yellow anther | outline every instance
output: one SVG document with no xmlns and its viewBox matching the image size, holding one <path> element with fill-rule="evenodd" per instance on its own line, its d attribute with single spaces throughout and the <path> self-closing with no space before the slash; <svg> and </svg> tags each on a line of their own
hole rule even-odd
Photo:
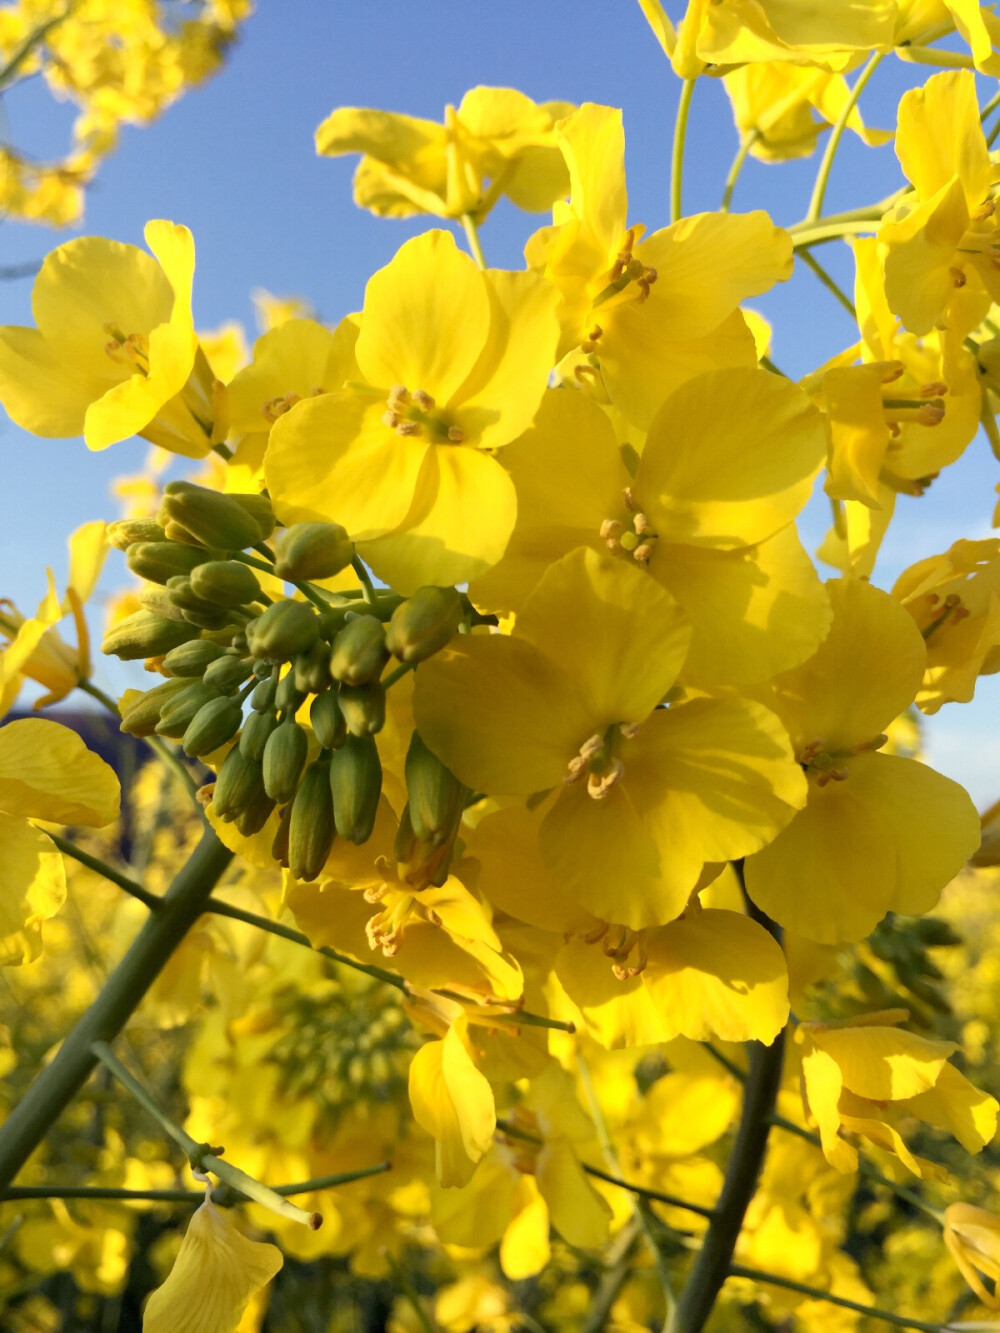
<svg viewBox="0 0 1000 1333">
<path fill-rule="evenodd" d="M 588 795 L 595 800 L 605 799 L 614 785 L 620 781 L 624 771 L 624 766 L 619 759 L 613 758 L 605 771 L 601 774 L 591 773 L 588 779 Z"/>
<path fill-rule="evenodd" d="M 447 437 L 449 442 L 457 444 L 464 442 L 465 437 L 465 433 L 463 429 L 457 426 L 449 426 L 447 433 Z"/>
<path fill-rule="evenodd" d="M 410 395 L 405 385 L 395 385 L 389 391 L 388 404 L 390 408 L 400 409 L 406 406 L 410 400 Z"/>
<path fill-rule="evenodd" d="M 947 383 L 942 380 L 925 383 L 918 391 L 919 396 L 925 398 L 932 398 L 944 396 L 949 392 L 949 387 Z"/>
<path fill-rule="evenodd" d="M 639 734 L 640 728 L 640 724 L 633 722 L 624 722 L 619 724 L 618 730 L 620 735 L 627 740 L 632 740 Z"/>
<path fill-rule="evenodd" d="M 417 437 L 421 435 L 422 431 L 419 423 L 411 421 L 399 421 L 395 428 L 397 434 L 403 437 Z"/>
<path fill-rule="evenodd" d="M 390 408 L 383 413 L 382 420 L 385 425 L 391 429 L 395 430 L 400 423 L 400 419 L 397 413 Z"/>
<path fill-rule="evenodd" d="M 565 786 L 569 786 L 574 785 L 582 779 L 588 768 L 588 761 L 579 754 L 569 761 L 567 768 L 567 773 L 563 780 Z"/>
<path fill-rule="evenodd" d="M 594 734 L 580 747 L 579 756 L 587 762 L 596 757 L 602 750 L 604 746 L 604 737 L 599 734 Z"/>
<path fill-rule="evenodd" d="M 653 546 L 649 543 L 642 543 L 633 550 L 632 554 L 635 561 L 642 565 L 647 565 L 649 562 L 653 553 Z"/>
<path fill-rule="evenodd" d="M 632 488 L 628 486 L 623 488 L 623 498 L 627 509 L 632 513 L 638 512 L 638 504 L 633 495 Z"/>
<path fill-rule="evenodd" d="M 640 536 L 650 534 L 651 532 L 651 526 L 646 515 L 641 512 L 637 512 L 634 517 L 633 524 L 634 531 Z"/>
<path fill-rule="evenodd" d="M 599 532 L 600 537 L 610 545 L 614 542 L 617 544 L 617 539 L 624 530 L 624 526 L 621 522 L 611 519 L 606 519 L 602 522 Z"/>
<path fill-rule="evenodd" d="M 953 284 L 956 289 L 960 289 L 964 287 L 967 281 L 965 273 L 961 269 L 954 267 L 950 267 L 948 271 L 952 279 Z"/>
<path fill-rule="evenodd" d="M 425 391 L 419 389 L 414 391 L 412 398 L 415 405 L 424 411 L 432 411 L 436 404 L 433 397 Z"/>
</svg>

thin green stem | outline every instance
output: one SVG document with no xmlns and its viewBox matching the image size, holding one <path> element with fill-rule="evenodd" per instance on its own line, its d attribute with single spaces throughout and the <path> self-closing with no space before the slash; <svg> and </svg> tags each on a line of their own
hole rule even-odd
<svg viewBox="0 0 1000 1333">
<path fill-rule="evenodd" d="M 351 564 L 361 584 L 365 602 L 374 606 L 378 600 L 378 595 L 368 570 L 361 558 L 356 555 L 352 560 Z"/>
<path fill-rule="evenodd" d="M 152 893 L 123 873 L 117 870 L 99 858 L 86 852 L 67 839 L 50 831 L 48 835 L 62 853 L 69 856 L 116 885 L 154 911 L 160 907 L 163 900 L 159 895 Z"/>
<path fill-rule="evenodd" d="M 310 582 L 289 580 L 319 611 L 324 612 L 331 609 L 331 604 Z M 274 576 L 275 572 L 273 565 L 241 551 L 232 553 L 232 558 L 253 568 Z"/>
<path fill-rule="evenodd" d="M 647 1209 L 641 1196 L 635 1195 L 632 1206 L 633 1216 L 641 1232 L 648 1252 L 655 1266 L 664 1297 L 668 1324 L 672 1320 L 676 1304 L 669 1267 L 653 1233 Z M 601 1149 L 608 1167 L 620 1178 L 621 1168 L 585 1057 L 578 1048 L 577 1053 L 577 1069 L 586 1097 Z"/>
<path fill-rule="evenodd" d="M 895 48 L 895 55 L 904 62 L 932 66 L 945 69 L 975 69 L 975 59 L 969 54 L 936 49 L 921 45 L 922 46 L 899 46 Z"/>
<path fill-rule="evenodd" d="M 92 1048 L 96 1041 L 110 1042 L 120 1033 L 192 925 L 202 913 L 214 887 L 232 860 L 232 854 L 208 828 L 187 863 L 179 871 L 156 911 L 151 914 L 94 1001 L 65 1038 L 52 1060 L 45 1066 L 0 1128 L 0 1191 L 8 1187 L 35 1148 L 42 1142 L 62 1111 L 70 1104 L 97 1064 Z"/>
<path fill-rule="evenodd" d="M 843 238 L 848 235 L 869 234 L 877 230 L 878 218 L 856 219 L 845 218 L 835 222 L 825 219 L 815 223 L 806 221 L 795 225 L 787 229 L 792 239 L 796 253 L 812 246 Z"/>
<path fill-rule="evenodd" d="M 53 1186 L 11 1186 L 0 1195 L 0 1201 L 55 1199 L 93 1201 L 161 1202 L 200 1205 L 204 1200 L 204 1190 L 170 1189 L 133 1189 L 116 1187 L 78 1186 Z M 369 1167 L 275 1187 L 272 1192 L 285 1198 L 338 1186 L 383 1173 L 391 1169 L 390 1162 L 382 1162 Z M 219 1186 L 213 1192 L 213 1201 L 223 1206 L 243 1200 L 246 1196 L 228 1186 Z"/>
<path fill-rule="evenodd" d="M 225 1184 L 235 1189 L 279 1215 L 301 1223 L 315 1230 L 321 1225 L 322 1219 L 318 1214 L 307 1212 L 219 1156 L 222 1149 L 214 1150 L 206 1144 L 200 1144 L 167 1115 L 145 1087 L 114 1054 L 107 1042 L 95 1041 L 91 1047 L 92 1053 L 182 1150 L 195 1171 L 214 1174 Z"/>
<path fill-rule="evenodd" d="M 759 130 L 755 129 L 744 137 L 733 160 L 726 178 L 722 199 L 719 211 L 727 214 L 730 210 L 733 193 L 750 151 L 761 136 Z"/>
<path fill-rule="evenodd" d="M 712 1218 L 713 1209 L 700 1205 L 691 1203 L 679 1197 L 632 1183 L 586 1163 L 580 1162 L 585 1173 L 614 1186 L 638 1195 L 653 1202 L 660 1202 L 706 1218 Z M 497 1131 L 508 1137 L 540 1145 L 543 1141 L 540 1137 L 523 1130 L 502 1119 L 497 1119 Z"/>
<path fill-rule="evenodd" d="M 199 785 L 175 750 L 157 736 L 142 737 L 143 742 L 174 775 L 194 802 L 200 814 L 203 808 L 195 799 Z M 87 694 L 120 719 L 120 712 L 116 701 L 89 680 L 79 682 L 77 688 Z"/>
<path fill-rule="evenodd" d="M 603 1333 L 607 1325 L 612 1307 L 632 1272 L 633 1253 L 641 1233 L 637 1219 L 633 1215 L 616 1238 L 614 1249 L 607 1256 L 605 1272 L 591 1299 L 587 1313 L 587 1320 L 580 1333 Z"/>
<path fill-rule="evenodd" d="M 683 171 L 686 135 L 691 104 L 696 80 L 692 77 L 682 83 L 674 128 L 671 163 L 670 198 L 670 222 L 675 223 L 683 216 L 682 205 Z"/>
<path fill-rule="evenodd" d="M 982 124 L 988 117 L 1000 104 L 1000 90 L 993 97 L 988 100 L 981 110 L 980 118 Z"/>
<path fill-rule="evenodd" d="M 820 217 L 832 167 L 849 118 L 857 103 L 862 92 L 884 58 L 882 53 L 875 52 L 859 75 L 832 129 L 819 167 L 806 217 L 807 221 L 814 221 Z"/>
<path fill-rule="evenodd" d="M 212 446 L 212 450 L 226 462 L 230 461 L 234 455 L 232 450 L 224 443 L 220 442 Z"/>
<path fill-rule="evenodd" d="M 395 1284 L 400 1293 L 405 1297 L 413 1312 L 422 1333 L 437 1333 L 436 1326 L 425 1308 L 415 1287 L 407 1274 L 388 1249 L 385 1249 L 383 1255 L 392 1273 Z"/>
<path fill-rule="evenodd" d="M 466 213 L 461 216 L 461 223 L 466 237 L 470 252 L 480 270 L 485 270 L 487 266 L 479 237 L 477 224 L 470 214 Z"/>
<path fill-rule="evenodd" d="M 995 417 L 989 406 L 987 396 L 984 392 L 982 410 L 980 420 L 994 456 L 1000 461 L 1000 430 Z"/>
<path fill-rule="evenodd" d="M 772 1115 L 780 1087 L 784 1052 L 784 1035 L 782 1031 L 769 1047 L 755 1041 L 748 1043 L 748 1072 L 745 1079 L 742 1112 L 728 1161 L 722 1189 L 702 1245 L 698 1252 L 677 1305 L 670 1333 L 699 1333 L 711 1313 L 720 1290 L 726 1279 L 746 1212 L 756 1190 L 766 1151 Z M 748 914 L 778 939 L 780 930 L 746 898 Z M 741 862 L 734 862 L 734 867 L 743 887 Z"/>
<path fill-rule="evenodd" d="M 773 362 L 770 357 L 765 355 L 760 358 L 760 365 L 767 370 L 772 373 L 787 379 L 791 378 Z"/>
<path fill-rule="evenodd" d="M 812 254 L 809 250 L 802 250 L 799 255 L 802 260 L 853 319 L 857 320 L 857 312 L 854 303 L 840 287 L 833 278 Z"/>
<path fill-rule="evenodd" d="M 1000 120 L 998 120 L 990 131 L 986 138 L 987 147 L 992 148 L 998 136 L 1000 136 Z"/>
<path fill-rule="evenodd" d="M 826 1291 L 742 1265 L 730 1265 L 729 1276 L 746 1278 L 778 1287 L 853 1311 L 904 1329 L 916 1330 L 920 1333 L 941 1333 L 942 1325 L 938 1323 L 929 1323 L 871 1306 L 866 1306 Z"/>
<path fill-rule="evenodd" d="M 416 669 L 416 663 L 403 663 L 392 670 L 381 682 L 384 689 L 388 689 L 411 671 Z"/>
</svg>

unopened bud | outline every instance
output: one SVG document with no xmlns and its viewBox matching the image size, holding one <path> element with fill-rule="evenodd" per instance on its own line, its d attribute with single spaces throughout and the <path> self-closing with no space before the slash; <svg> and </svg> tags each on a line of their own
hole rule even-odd
<svg viewBox="0 0 1000 1333">
<path fill-rule="evenodd" d="M 207 703 L 198 711 L 184 733 L 181 743 L 185 752 L 195 758 L 211 753 L 231 739 L 239 729 L 242 719 L 242 709 L 238 700 L 226 696 Z"/>
<path fill-rule="evenodd" d="M 362 737 L 374 735 L 383 728 L 385 721 L 386 698 L 384 689 L 379 682 L 375 681 L 366 685 L 354 686 L 342 686 L 339 693 L 339 702 L 348 732 L 353 736 Z"/>
<path fill-rule="evenodd" d="M 280 532 L 275 541 L 275 574 L 280 578 L 292 581 L 320 579 L 335 576 L 350 564 L 355 554 L 355 547 L 347 532 L 341 525 L 330 522 L 303 522 L 294 524 Z"/>
<path fill-rule="evenodd" d="M 382 768 L 374 739 L 349 736 L 342 747 L 335 752 L 330 763 L 330 782 L 336 828 L 339 835 L 358 845 L 367 841 L 373 830 L 381 792 Z"/>
<path fill-rule="evenodd" d="M 307 652 L 299 655 L 295 660 L 293 670 L 296 689 L 304 695 L 321 691 L 329 684 L 330 678 L 329 668 L 331 652 L 330 645 L 319 638 Z"/>
<path fill-rule="evenodd" d="M 206 667 L 203 677 L 204 682 L 213 686 L 223 693 L 229 693 L 247 680 L 251 672 L 251 663 L 249 659 L 225 655 Z"/>
<path fill-rule="evenodd" d="M 333 645 L 329 666 L 329 673 L 334 679 L 353 686 L 362 685 L 378 679 L 389 656 L 384 628 L 379 620 L 372 616 L 362 615 L 349 621 L 337 635 Z"/>
<path fill-rule="evenodd" d="M 187 539 L 201 547 L 238 550 L 255 545 L 262 540 L 262 528 L 253 516 L 234 497 L 184 481 L 175 481 L 166 486 L 158 518 L 168 538 Z"/>
<path fill-rule="evenodd" d="M 443 648 L 456 632 L 462 619 L 462 598 L 455 588 L 428 586 L 419 589 L 414 595 L 399 605 L 393 613 L 386 632 L 388 650 L 401 661 L 407 663 L 419 663 Z"/>
<path fill-rule="evenodd" d="M 170 588 L 151 583 L 147 583 L 139 590 L 139 600 L 142 607 L 165 619 L 184 624 L 190 623 L 186 618 L 182 609 L 173 602 L 170 595 Z"/>
<path fill-rule="evenodd" d="M 126 550 L 126 561 L 131 571 L 139 577 L 158 584 L 167 584 L 168 580 L 177 575 L 189 575 L 192 570 L 204 557 L 204 552 L 198 548 L 184 545 L 171 541 L 136 542 Z"/>
<path fill-rule="evenodd" d="M 329 688 L 317 694 L 310 708 L 310 723 L 320 745 L 325 750 L 334 750 L 343 745 L 347 735 L 346 724 L 340 707 L 338 691 L 334 688 Z"/>
<path fill-rule="evenodd" d="M 134 543 L 160 543 L 165 541 L 165 535 L 162 528 L 153 520 L 118 520 L 109 524 L 106 530 L 107 539 L 112 548 L 125 552 Z"/>
<path fill-rule="evenodd" d="M 405 762 L 405 776 L 412 828 L 418 840 L 437 846 L 447 841 L 454 833 L 469 791 L 430 750 L 416 731 L 412 735 Z"/>
<path fill-rule="evenodd" d="M 279 804 L 284 804 L 293 798 L 308 754 L 308 740 L 304 729 L 292 720 L 286 720 L 276 727 L 267 739 L 263 755 L 263 783 L 267 794 Z"/>
<path fill-rule="evenodd" d="M 288 661 L 307 651 L 317 639 L 319 632 L 318 620 L 314 609 L 307 603 L 286 599 L 270 605 L 253 624 L 252 632 L 249 636 L 253 655 L 278 663 Z"/>
<path fill-rule="evenodd" d="M 199 637 L 199 629 L 187 623 L 165 619 L 147 610 L 140 610 L 125 618 L 108 631 L 102 642 L 102 652 L 125 661 L 161 656 L 177 646 Z"/>
<path fill-rule="evenodd" d="M 276 711 L 263 712 L 251 711 L 243 727 L 239 743 L 241 752 L 247 760 L 258 761 L 262 759 L 267 740 L 278 724 Z"/>
<path fill-rule="evenodd" d="M 235 819 L 235 825 L 240 834 L 246 837 L 251 837 L 262 829 L 275 808 L 276 804 L 262 789 Z"/>
<path fill-rule="evenodd" d="M 231 822 L 254 802 L 264 792 L 261 764 L 246 758 L 238 744 L 231 749 L 220 769 L 213 793 L 212 804 L 214 812 L 226 822 Z"/>
<path fill-rule="evenodd" d="M 221 692 L 216 688 L 201 681 L 188 681 L 186 688 L 168 701 L 161 710 L 160 719 L 155 729 L 158 735 L 178 739 L 184 735 L 191 722 L 204 705 L 221 697 Z"/>
<path fill-rule="evenodd" d="M 190 682 L 186 679 L 172 678 L 145 692 L 129 707 L 123 713 L 119 730 L 127 734 L 139 737 L 147 737 L 152 735 L 159 720 L 162 707 L 181 691 L 187 687 Z"/>
<path fill-rule="evenodd" d="M 328 859 L 336 834 L 327 760 L 319 759 L 309 766 L 297 790 L 292 804 L 288 833 L 288 855 L 289 869 L 296 879 L 307 882 L 315 880 Z"/>
<path fill-rule="evenodd" d="M 272 677 L 260 681 L 253 691 L 250 700 L 252 709 L 259 712 L 268 712 L 275 704 L 278 681 Z"/>
<path fill-rule="evenodd" d="M 198 564 L 190 572 L 191 587 L 199 597 L 225 608 L 232 608 L 249 603 L 260 597 L 261 593 L 259 582 L 251 569 L 240 561 L 230 560 L 226 561 L 211 561 Z"/>
<path fill-rule="evenodd" d="M 207 667 L 224 655 L 224 649 L 220 644 L 204 639 L 195 639 L 172 650 L 163 658 L 163 666 L 171 675 L 181 677 L 201 677 Z"/>
<path fill-rule="evenodd" d="M 279 823 L 272 843 L 271 854 L 274 860 L 284 868 L 288 868 L 289 860 L 289 835 L 291 812 L 291 804 L 281 812 Z"/>
<path fill-rule="evenodd" d="M 285 716 L 294 716 L 304 701 L 305 696 L 297 687 L 293 670 L 289 671 L 279 680 L 275 694 L 275 705 Z"/>
<path fill-rule="evenodd" d="M 267 541 L 274 529 L 276 520 L 271 502 L 268 496 L 261 493 L 229 493 L 229 497 L 242 507 L 257 523 L 260 534 L 257 542 Z"/>
</svg>

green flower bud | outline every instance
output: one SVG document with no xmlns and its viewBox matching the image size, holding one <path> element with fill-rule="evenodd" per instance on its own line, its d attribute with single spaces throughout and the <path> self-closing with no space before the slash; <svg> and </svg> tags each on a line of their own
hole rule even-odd
<svg viewBox="0 0 1000 1333">
<path fill-rule="evenodd" d="M 334 679 L 353 686 L 363 685 L 378 679 L 389 656 L 384 629 L 380 621 L 373 616 L 361 615 L 347 622 L 334 641 L 329 670 Z"/>
<path fill-rule="evenodd" d="M 296 793 L 291 808 L 288 837 L 288 857 L 289 869 L 296 879 L 307 882 L 315 880 L 322 870 L 328 858 L 335 838 L 336 830 L 327 761 L 320 758 L 309 766 Z"/>
<path fill-rule="evenodd" d="M 271 677 L 273 670 L 272 664 L 261 661 L 256 661 L 253 669 L 255 677 L 259 680 L 263 681 L 267 680 Z M 243 640 L 246 641 L 246 636 L 242 635 Z"/>
<path fill-rule="evenodd" d="M 264 792 L 261 764 L 247 759 L 242 753 L 241 746 L 237 745 L 231 749 L 221 767 L 213 790 L 212 803 L 214 813 L 229 823 L 245 810 Z"/>
<path fill-rule="evenodd" d="M 462 600 L 455 588 L 428 586 L 418 589 L 416 593 L 398 606 L 391 616 L 386 633 L 388 650 L 403 663 L 419 663 L 443 648 L 457 631 L 462 618 Z"/>
<path fill-rule="evenodd" d="M 253 601 L 261 596 L 260 585 L 251 568 L 239 561 L 233 560 L 206 561 L 197 565 L 190 572 L 191 587 L 198 596 L 209 602 L 227 608 L 237 607 Z"/>
<path fill-rule="evenodd" d="M 412 826 L 417 839 L 436 847 L 444 844 L 454 835 L 469 791 L 427 747 L 415 730 L 412 735 L 405 762 L 405 778 Z"/>
<path fill-rule="evenodd" d="M 249 659 L 226 655 L 212 663 L 206 668 L 203 678 L 206 684 L 210 684 L 224 693 L 229 693 L 247 680 L 251 672 L 252 665 Z"/>
<path fill-rule="evenodd" d="M 289 862 L 289 837 L 292 806 L 288 805 L 281 813 L 279 824 L 272 844 L 271 855 L 276 862 L 284 868 L 288 868 Z"/>
<path fill-rule="evenodd" d="M 289 661 L 310 648 L 319 636 L 318 617 L 309 603 L 286 599 L 270 605 L 254 623 L 248 637 L 253 655 L 277 663 Z"/>
<path fill-rule="evenodd" d="M 161 708 L 189 684 L 189 680 L 172 678 L 142 694 L 122 715 L 120 730 L 127 734 L 139 737 L 147 737 L 153 734 L 160 717 Z"/>
<path fill-rule="evenodd" d="M 246 759 L 254 761 L 262 760 L 267 740 L 278 724 L 277 712 L 273 710 L 266 712 L 252 711 L 245 722 L 240 739 L 240 750 Z"/>
<path fill-rule="evenodd" d="M 163 665 L 173 676 L 184 677 L 201 677 L 208 666 L 223 656 L 225 651 L 221 645 L 204 639 L 198 639 L 182 645 L 166 654 L 163 660 Z"/>
<path fill-rule="evenodd" d="M 181 624 L 188 624 L 183 611 L 171 600 L 169 588 L 154 584 L 146 584 L 139 590 L 139 599 L 142 607 L 165 619 Z"/>
<path fill-rule="evenodd" d="M 339 702 L 348 732 L 353 736 L 362 737 L 374 735 L 383 728 L 385 722 L 386 692 L 379 682 L 375 681 L 365 685 L 355 686 L 342 685 L 339 694 Z"/>
<path fill-rule="evenodd" d="M 334 576 L 349 565 L 355 554 L 354 544 L 343 527 L 333 522 L 299 522 L 281 531 L 275 540 L 275 572 L 278 577 L 292 581 L 320 579 Z"/>
<path fill-rule="evenodd" d="M 229 493 L 231 499 L 235 500 L 256 522 L 260 531 L 258 542 L 267 541 L 274 529 L 276 520 L 271 502 L 268 496 L 260 493 Z"/>
<path fill-rule="evenodd" d="M 278 681 L 275 697 L 275 704 L 285 715 L 294 716 L 304 701 L 305 696 L 296 686 L 294 671 L 289 671 Z"/>
<path fill-rule="evenodd" d="M 164 531 L 155 521 L 133 519 L 115 521 L 108 525 L 106 531 L 107 540 L 112 547 L 123 552 L 127 551 L 128 547 L 136 543 L 156 543 L 165 541 Z"/>
<path fill-rule="evenodd" d="M 148 610 L 140 610 L 125 618 L 108 631 L 102 642 L 102 652 L 126 661 L 160 656 L 181 644 L 199 637 L 199 630 L 192 625 L 165 619 Z"/>
<path fill-rule="evenodd" d="M 184 536 L 194 544 L 209 548 L 237 550 L 252 546 L 262 540 L 262 529 L 254 517 L 234 497 L 184 481 L 175 481 L 167 484 L 158 518 L 168 538 L 184 540 Z"/>
<path fill-rule="evenodd" d="M 244 837 L 249 837 L 261 831 L 275 808 L 276 803 L 261 790 L 247 807 L 239 813 L 235 821 L 236 828 Z"/>
<path fill-rule="evenodd" d="M 250 700 L 252 709 L 259 712 L 266 712 L 274 707 L 278 681 L 272 677 L 260 681 L 251 694 Z"/>
<path fill-rule="evenodd" d="M 263 755 L 263 780 L 266 793 L 280 805 L 291 800 L 296 790 L 308 754 L 308 740 L 305 730 L 294 721 L 288 720 L 283 722 L 272 731 L 266 742 Z"/>
<path fill-rule="evenodd" d="M 343 627 L 346 622 L 350 610 L 350 606 L 338 606 L 323 612 L 319 613 L 320 634 L 322 638 L 331 643 L 336 635 Z"/>
<path fill-rule="evenodd" d="M 167 584 L 168 580 L 177 575 L 188 575 L 198 563 L 204 559 L 204 552 L 195 547 L 182 545 L 171 541 L 133 543 L 126 551 L 126 561 L 130 570 L 139 577 L 158 584 Z"/>
<path fill-rule="evenodd" d="M 908 926 L 926 947 L 954 947 L 964 943 L 964 936 L 957 932 L 951 924 L 941 918 L 931 917 L 926 917 L 914 921 Z"/>
<path fill-rule="evenodd" d="M 295 688 L 304 696 L 311 693 L 317 693 L 326 688 L 330 679 L 329 666 L 331 650 L 329 644 L 320 639 L 306 652 L 295 658 L 294 673 Z"/>
<path fill-rule="evenodd" d="M 338 691 L 334 688 L 329 688 L 317 694 L 310 708 L 310 723 L 320 745 L 324 750 L 335 750 L 342 746 L 348 733 L 339 702 Z"/>
<path fill-rule="evenodd" d="M 366 842 L 371 835 L 377 812 L 381 792 L 382 770 L 376 745 L 372 737 L 360 738 L 349 736 L 342 747 L 335 752 L 330 762 L 330 783 L 337 833 L 357 845 Z"/>
<path fill-rule="evenodd" d="M 220 691 L 202 681 L 187 681 L 187 688 L 173 697 L 162 707 L 159 721 L 155 729 L 158 735 L 178 739 L 183 736 L 194 717 L 205 704 L 220 698 Z"/>
<path fill-rule="evenodd" d="M 185 752 L 195 758 L 211 753 L 232 738 L 239 729 L 242 719 L 242 708 L 239 700 L 229 697 L 221 697 L 204 704 L 194 717 L 184 733 L 181 743 Z"/>
</svg>

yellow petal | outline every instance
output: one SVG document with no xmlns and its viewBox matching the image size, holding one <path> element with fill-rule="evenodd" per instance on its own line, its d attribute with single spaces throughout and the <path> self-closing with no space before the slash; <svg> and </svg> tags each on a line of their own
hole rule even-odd
<svg viewBox="0 0 1000 1333">
<path fill-rule="evenodd" d="M 953 1043 L 929 1039 L 893 1027 L 863 1026 L 824 1029 L 820 1027 L 808 1033 L 808 1039 L 834 1059 L 839 1067 L 844 1087 L 859 1096 L 874 1101 L 899 1100 L 917 1096 L 935 1085 L 950 1055 L 959 1048 Z"/>
<path fill-rule="evenodd" d="M 508 473 L 489 454 L 469 447 L 429 444 L 419 476 L 410 510 L 396 531 L 363 543 L 361 553 L 376 575 L 402 594 L 411 594 L 424 585 L 447 586 L 465 582 L 483 573 L 502 557 L 516 518 L 516 493 Z"/>
<path fill-rule="evenodd" d="M 0 965 L 17 965 L 34 960 L 41 952 L 41 923 L 58 913 L 65 900 L 66 890 L 65 874 L 61 855 L 47 836 L 24 819 L 0 812 L 0 833 L 4 850 L 0 865 Z"/>
<path fill-rule="evenodd" d="M 90 751 L 77 734 L 59 724 L 41 718 L 11 722 L 0 731 L 0 808 L 10 813 L 60 823 L 101 827 L 112 822 L 119 814 L 120 786 L 113 770 L 98 756 Z"/>
<path fill-rule="evenodd" d="M 989 194 L 994 172 L 981 124 L 974 74 L 966 70 L 953 70 L 934 75 L 921 87 L 908 89 L 900 99 L 895 147 L 901 166 L 923 201 L 957 176 L 961 182 L 970 211 L 976 209 Z"/>
<path fill-rule="evenodd" d="M 500 1248 L 500 1265 L 505 1276 L 513 1281 L 520 1281 L 540 1273 L 548 1263 L 550 1255 L 549 1230 L 549 1210 L 532 1176 L 523 1176 L 518 1186 L 521 1202 L 504 1234 Z"/>
<path fill-rule="evenodd" d="M 845 1174 L 857 1170 L 858 1158 L 857 1150 L 840 1137 L 839 1132 L 841 1122 L 838 1105 L 843 1085 L 839 1066 L 833 1058 L 822 1050 L 812 1050 L 804 1056 L 802 1062 L 805 1096 L 810 1110 L 818 1124 L 824 1154 L 832 1166 Z"/>
<path fill-rule="evenodd" d="M 945 1064 L 933 1087 L 907 1100 L 905 1106 L 900 1108 L 905 1113 L 910 1113 L 929 1124 L 952 1133 L 969 1153 L 976 1153 L 993 1140 L 997 1130 L 998 1106 L 996 1099 L 977 1088 L 951 1064 Z"/>
<path fill-rule="evenodd" d="M 99 520 L 83 524 L 69 536 L 69 571 L 68 586 L 74 589 L 81 602 L 87 602 L 92 595 L 109 549 L 106 537 L 106 524 Z"/>
<path fill-rule="evenodd" d="M 612 1210 L 589 1182 L 573 1150 L 568 1143 L 554 1139 L 541 1147 L 536 1166 L 536 1177 L 540 1191 L 545 1199 L 553 1226 L 569 1244 L 586 1249 L 595 1249 L 606 1244 Z"/>
<path fill-rule="evenodd" d="M 167 1281 L 150 1296 L 143 1315 L 143 1333 L 236 1333 L 243 1311 L 256 1291 L 272 1279 L 282 1266 L 282 1254 L 274 1245 L 251 1241 L 240 1233 L 228 1215 L 208 1200 L 194 1212 Z"/>
<path fill-rule="evenodd" d="M 757 1040 L 770 1045 L 788 1020 L 788 973 L 780 946 L 761 926 L 739 913 L 712 909 L 697 911 L 648 935 L 648 963 L 642 979 L 660 1009 L 668 1015 L 680 1034 L 698 1042 L 714 1037 L 727 1041 Z"/>
<path fill-rule="evenodd" d="M 390 263 L 368 281 L 356 352 L 359 367 L 369 383 L 388 389 L 397 385 L 430 394 L 443 408 L 470 374 L 486 345 L 490 326 L 490 302 L 486 282 L 472 259 L 459 251 L 450 233 L 433 229 L 405 243 Z"/>
<path fill-rule="evenodd" d="M 599 946 L 574 938 L 560 949 L 555 960 L 555 973 L 567 994 L 583 1015 L 589 1034 L 608 1050 L 647 1046 L 672 1040 L 678 1035 L 668 1011 L 661 1007 L 639 977 L 620 979 L 614 975 L 610 961 Z"/>
<path fill-rule="evenodd" d="M 478 1162 L 490 1146 L 497 1125 L 491 1085 L 472 1061 L 463 1039 L 463 1019 L 447 1031 L 443 1040 L 427 1042 L 414 1056 L 409 1073 L 409 1094 L 414 1117 L 418 1124 L 435 1139 L 437 1177 L 443 1186 L 459 1186 L 468 1182 Z"/>
<path fill-rule="evenodd" d="M 664 541 L 727 549 L 763 541 L 791 522 L 808 499 L 814 477 L 826 452 L 822 420 L 799 387 L 761 370 L 731 369 L 711 372 L 683 385 L 662 407 L 651 426 L 634 486 L 636 500 Z M 685 440 L 685 448 L 677 449 L 677 440 Z"/>
</svg>

